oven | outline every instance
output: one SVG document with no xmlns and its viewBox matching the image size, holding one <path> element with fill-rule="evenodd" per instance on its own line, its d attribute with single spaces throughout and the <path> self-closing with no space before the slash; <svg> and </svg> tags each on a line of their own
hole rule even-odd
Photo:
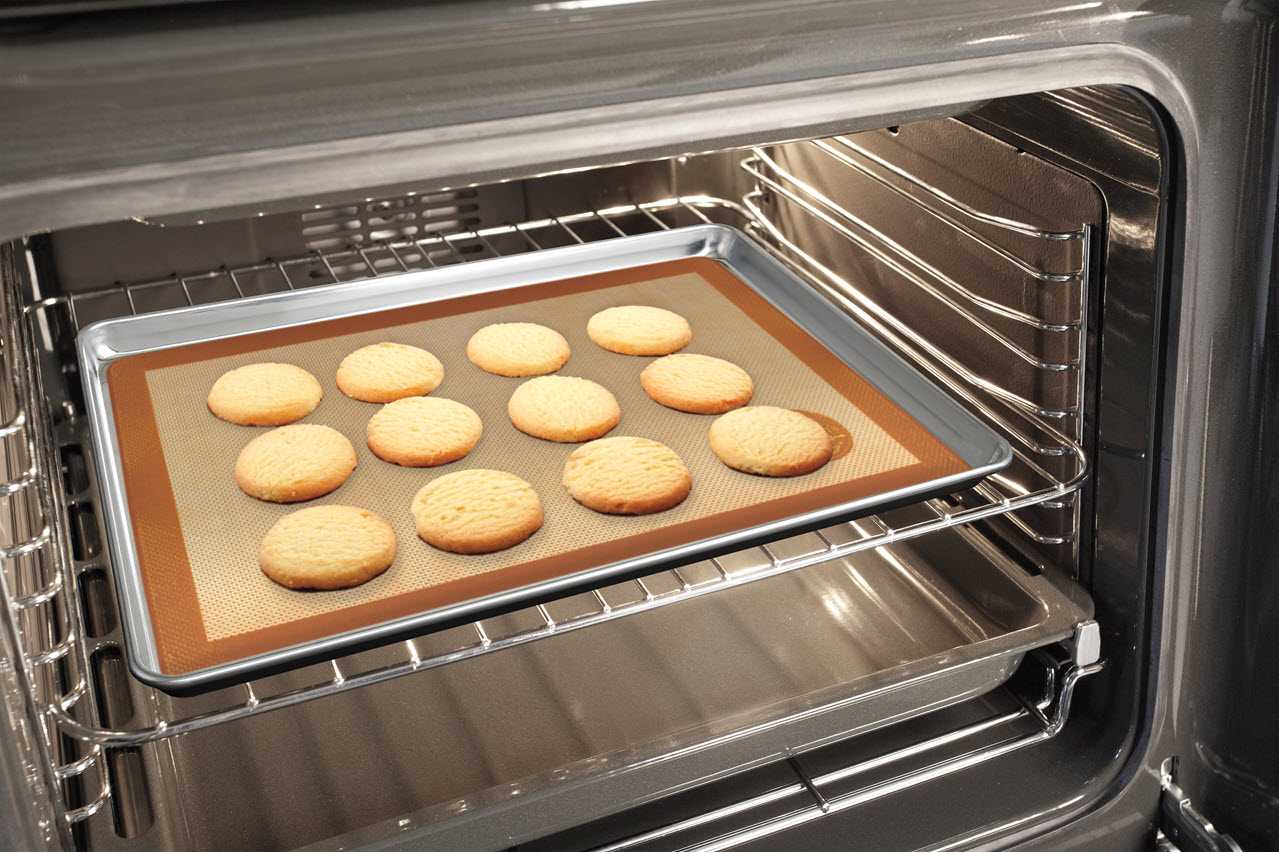
<svg viewBox="0 0 1279 853">
<path fill-rule="evenodd" d="M 3 500 L 0 787 L 6 845 L 55 849 L 427 848 L 546 849 L 1085 847 L 1224 849 L 1279 840 L 1275 744 L 1266 713 L 1275 697 L 1269 484 L 1273 468 L 1270 275 L 1274 201 L 1272 22 L 1262 4 L 710 2 L 493 2 L 432 4 L 18 3 L 0 8 L 0 91 L 7 114 L 0 178 Z M 967 489 L 191 696 L 171 696 L 133 676 L 74 340 L 98 320 L 344 283 L 374 288 L 387 277 L 704 224 L 731 226 L 932 381 L 1013 447 L 1011 466 Z M 1049 632 L 1035 631 L 1064 600 L 1073 618 Z"/>
</svg>

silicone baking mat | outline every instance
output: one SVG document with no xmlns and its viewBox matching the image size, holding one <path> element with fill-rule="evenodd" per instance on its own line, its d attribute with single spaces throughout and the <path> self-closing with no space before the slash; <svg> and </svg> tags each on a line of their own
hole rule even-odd
<svg viewBox="0 0 1279 853">
<path fill-rule="evenodd" d="M 919 423 L 714 259 L 690 258 L 142 353 L 111 362 L 107 375 L 141 575 L 161 666 L 166 675 L 190 672 L 830 506 L 966 471 L 971 467 Z M 686 461 L 695 481 L 689 499 L 664 513 L 633 517 L 600 515 L 575 503 L 560 483 L 564 461 L 576 445 L 547 442 L 519 433 L 505 414 L 508 397 L 523 380 L 485 374 L 466 359 L 464 345 L 475 329 L 508 320 L 544 323 L 565 335 L 573 351 L 561 374 L 589 378 L 609 388 L 620 402 L 621 422 L 610 434 L 646 436 L 668 444 Z M 653 359 L 612 354 L 588 340 L 587 318 L 605 307 L 629 304 L 656 305 L 687 317 L 695 335 L 684 351 L 722 357 L 745 367 L 756 383 L 753 402 L 816 413 L 837 436 L 838 457 L 817 472 L 796 478 L 764 478 L 727 469 L 710 451 L 705 435 L 714 417 L 675 412 L 650 400 L 640 387 L 639 374 Z M 287 362 L 306 368 L 321 381 L 325 398 L 303 422 L 327 424 L 346 435 L 358 451 L 358 468 L 339 490 L 306 504 L 276 505 L 252 499 L 236 488 L 232 472 L 240 448 L 264 430 L 225 423 L 208 412 L 205 396 L 219 374 L 258 360 Z M 378 340 L 414 344 L 435 353 L 446 369 L 435 395 L 463 402 L 481 415 L 485 432 L 470 456 L 434 469 L 402 468 L 377 459 L 365 446 L 365 426 L 379 406 L 348 399 L 335 387 L 334 372 L 346 353 Z M 352 590 L 299 593 L 277 585 L 260 573 L 256 555 L 261 538 L 278 518 L 305 505 L 349 504 L 375 511 L 395 526 L 398 555 L 386 573 Z M 466 557 L 436 550 L 417 538 L 409 506 L 415 492 L 434 477 L 465 468 L 508 469 L 533 484 L 543 503 L 546 523 L 534 536 L 509 550 Z"/>
</svg>

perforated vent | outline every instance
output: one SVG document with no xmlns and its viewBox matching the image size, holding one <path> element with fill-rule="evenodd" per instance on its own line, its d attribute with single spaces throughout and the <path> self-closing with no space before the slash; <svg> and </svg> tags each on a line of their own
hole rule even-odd
<svg viewBox="0 0 1279 853">
<path fill-rule="evenodd" d="M 409 193 L 400 197 L 380 199 L 367 199 L 362 203 L 320 208 L 302 214 L 303 238 L 308 249 L 323 251 L 422 237 L 434 233 L 447 233 L 467 230 L 479 222 L 476 190 L 464 189 L 424 194 Z"/>
</svg>

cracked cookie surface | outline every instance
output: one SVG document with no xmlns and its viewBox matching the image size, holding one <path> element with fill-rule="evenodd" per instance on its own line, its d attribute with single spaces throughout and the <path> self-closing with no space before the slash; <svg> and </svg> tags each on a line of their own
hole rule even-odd
<svg viewBox="0 0 1279 853">
<path fill-rule="evenodd" d="M 706 355 L 678 353 L 656 359 L 641 372 L 641 385 L 650 398 L 662 405 L 681 411 L 698 414 L 719 414 L 746 405 L 753 395 L 753 383 L 748 373 L 732 362 Z"/>
<path fill-rule="evenodd" d="M 259 550 L 259 564 L 264 574 L 277 583 L 292 589 L 334 590 L 357 586 L 381 574 L 392 564 L 396 553 L 395 535 L 391 525 L 375 513 L 354 506 L 325 505 L 302 509 L 285 516 L 275 523 L 264 537 Z"/>
<path fill-rule="evenodd" d="M 711 425 L 708 436 L 711 449 L 728 466 L 747 473 L 776 477 L 794 476 L 809 473 L 825 465 L 832 457 L 833 443 L 828 431 L 813 418 L 792 410 L 770 406 L 754 406 L 736 409 L 720 416 Z"/>
<path fill-rule="evenodd" d="M 233 423 L 250 426 L 277 426 L 291 423 L 311 413 L 318 405 L 324 393 L 317 379 L 308 371 L 291 364 L 266 362 L 246 365 L 223 373 L 214 383 L 207 398 L 207 406 L 215 416 Z"/>
<path fill-rule="evenodd" d="M 692 331 L 686 319 L 675 312 L 652 306 L 629 305 L 607 308 L 593 315 L 587 323 L 588 336 L 598 345 L 610 351 L 626 355 L 661 356 L 675 352 L 688 344 L 692 338 Z"/>
<path fill-rule="evenodd" d="M 287 503 L 309 500 L 332 492 L 346 481 L 357 465 L 356 453 L 350 441 L 336 429 L 318 424 L 294 424 L 276 428 L 254 438 L 240 452 L 234 470 L 236 483 L 246 494 L 264 501 Z"/>
<path fill-rule="evenodd" d="M 435 355 L 418 347 L 394 342 L 382 342 L 362 347 L 348 354 L 341 362 L 336 373 L 336 384 L 343 393 L 356 400 L 377 403 L 388 403 L 402 398 L 427 395 L 436 389 L 444 379 L 444 367 Z"/>
<path fill-rule="evenodd" d="M 665 444 L 643 437 L 615 436 L 592 441 L 574 450 L 569 456 L 564 469 L 562 482 L 574 499 L 583 505 L 601 513 L 635 515 L 660 512 L 678 505 L 688 496 L 692 486 L 691 475 L 679 455 Z"/>
<path fill-rule="evenodd" d="M 524 541 L 542 526 L 543 512 L 539 496 L 529 483 L 509 472 L 489 469 L 470 469 L 440 476 L 421 488 L 412 500 L 411 508 L 419 537 L 435 548 L 461 554 L 478 554 L 504 550 Z"/>
<path fill-rule="evenodd" d="M 563 376 L 543 376 L 526 381 L 515 390 L 508 403 L 508 415 L 517 429 L 529 435 L 556 442 L 580 442 L 599 438 L 615 427 L 622 413 L 616 399 L 610 391 L 597 383 L 584 378 Z"/>
<path fill-rule="evenodd" d="M 544 325 L 525 322 L 495 324 L 483 327 L 472 335 L 466 346 L 467 357 L 473 364 L 489 373 L 509 377 L 537 376 L 552 373 L 562 367 L 569 359 L 571 352 L 568 342 L 560 333 Z"/>
<path fill-rule="evenodd" d="M 387 404 L 371 417 L 367 427 L 367 444 L 374 454 L 385 461 L 408 467 L 432 467 L 449 463 L 465 457 L 478 442 L 482 434 L 483 424 L 477 413 L 469 407 L 456 401 L 437 397 L 408 397 Z"/>
</svg>

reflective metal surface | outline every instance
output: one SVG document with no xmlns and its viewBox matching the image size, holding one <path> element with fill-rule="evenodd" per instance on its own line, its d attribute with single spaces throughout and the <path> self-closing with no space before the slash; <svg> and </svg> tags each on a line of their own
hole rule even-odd
<svg viewBox="0 0 1279 853">
<path fill-rule="evenodd" d="M 1237 683 L 1270 684 L 1266 638 L 1271 630 L 1270 378 L 1274 160 L 1272 9 L 1262 2 L 1016 2 L 709 2 L 655 3 L 433 3 L 430 16 L 411 8 L 315 4 L 307 17 L 261 7 L 233 19 L 222 9 L 6 30 L 0 57 L 3 99 L 15 118 L 4 129 L 3 232 L 8 236 L 69 224 L 436 177 L 471 175 L 478 180 L 609 160 L 882 126 L 995 97 L 1080 85 L 1125 84 L 1148 93 L 1167 132 L 1167 150 L 1151 144 L 1132 102 L 1074 98 L 1044 124 L 1035 114 L 997 118 L 1119 187 L 1172 200 L 1167 216 L 1150 202 L 1116 204 L 1108 228 L 1123 252 L 1108 269 L 1106 298 L 1120 288 L 1103 337 L 1096 430 L 1103 453 L 1089 515 L 1105 522 L 1083 544 L 1088 578 L 1103 607 L 1102 624 L 1129 653 L 1080 690 L 1075 715 L 1085 723 L 1036 749 L 984 766 L 979 782 L 962 775 L 894 800 L 890 811 L 858 810 L 855 821 L 819 823 L 815 841 L 896 826 L 887 846 L 937 843 L 1143 846 L 1158 804 L 1157 763 L 1168 754 L 1184 756 L 1181 783 L 1197 802 L 1268 804 L 1264 733 L 1250 723 L 1260 702 Z M 1218 826 L 1253 847 L 1275 842 L 1263 825 L 1254 836 L 1219 818 Z M 903 808 L 929 818 L 902 828 Z M 1160 291 L 1164 271 L 1171 275 L 1170 301 Z"/>
<path fill-rule="evenodd" d="M 1007 440 L 932 383 L 834 305 L 804 286 L 794 274 L 745 233 L 723 225 L 707 224 L 598 241 L 437 270 L 405 271 L 373 281 L 339 284 L 108 320 L 83 329 L 76 340 L 99 489 L 125 630 L 130 669 L 144 682 L 178 693 L 247 681 L 258 675 L 455 624 L 475 620 L 737 550 L 752 541 L 775 539 L 897 505 L 918 503 L 968 489 L 1005 468 L 1014 456 Z M 851 501 L 837 501 L 813 510 L 604 565 L 584 565 L 548 580 L 469 599 L 295 646 L 280 648 L 193 672 L 163 673 L 134 542 L 134 511 L 124 491 L 124 474 L 107 372 L 114 359 L 276 328 L 406 307 L 693 256 L 710 258 L 731 269 L 747 289 L 762 296 L 888 397 L 965 463 L 966 470 Z M 875 546 L 869 535 L 860 541 L 828 543 L 819 556 L 835 558 Z M 1086 466 L 1077 456 L 1070 470 L 1075 477 L 1042 498 L 1066 499 L 1068 486 L 1079 484 Z M 549 634 L 558 627 L 548 616 L 542 626 Z M 903 529 L 890 538 L 905 538 Z"/>
</svg>

